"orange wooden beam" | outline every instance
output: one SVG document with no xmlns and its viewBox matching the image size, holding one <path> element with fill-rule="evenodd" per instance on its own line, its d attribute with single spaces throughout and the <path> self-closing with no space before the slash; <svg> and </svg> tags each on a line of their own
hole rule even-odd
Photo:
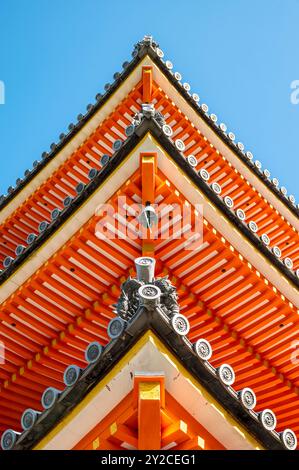
<svg viewBox="0 0 299 470">
<path fill-rule="evenodd" d="M 157 154 L 153 152 L 140 153 L 141 182 L 142 192 L 142 204 L 143 208 L 148 205 L 154 204 L 155 200 L 155 187 L 157 168 Z M 142 233 L 142 248 L 144 256 L 153 256 L 154 254 L 153 231 L 154 233 L 155 227 L 151 230 L 143 228 Z"/>
<path fill-rule="evenodd" d="M 153 83 L 153 76 L 152 67 L 150 66 L 144 66 L 142 70 L 142 76 L 143 88 L 142 86 L 143 94 L 143 103 L 149 103 L 152 101 Z"/>
<path fill-rule="evenodd" d="M 189 439 L 188 432 L 188 428 L 187 424 L 183 421 L 179 420 L 171 424 L 163 430 L 162 434 L 161 447 L 163 448 L 170 444 L 170 443 L 174 442 L 177 444 L 179 444 Z"/>
<path fill-rule="evenodd" d="M 138 390 L 138 449 L 143 450 L 157 450 L 161 448 L 161 418 L 162 396 L 164 396 L 164 382 L 161 382 L 161 376 L 156 377 L 154 376 L 141 376 L 135 377 L 134 389 L 135 395 Z"/>
</svg>

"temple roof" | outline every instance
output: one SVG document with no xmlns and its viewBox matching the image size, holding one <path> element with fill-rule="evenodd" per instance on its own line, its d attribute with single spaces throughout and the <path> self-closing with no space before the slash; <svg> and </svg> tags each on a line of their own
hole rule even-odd
<svg viewBox="0 0 299 470">
<path fill-rule="evenodd" d="M 0 245 L 3 268 L 0 274 L 1 324 L 0 339 L 6 344 L 6 362 L 0 369 L 1 382 L 0 432 L 9 427 L 20 432 L 20 416 L 27 407 L 41 411 L 40 398 L 45 388 L 52 387 L 61 390 L 64 370 L 72 358 L 81 371 L 80 380 L 60 393 L 52 408 L 38 415 L 36 426 L 22 434 L 15 448 L 30 448 L 77 404 L 148 329 L 152 329 L 182 361 L 184 365 L 265 448 L 282 448 L 282 431 L 291 426 L 298 433 L 298 363 L 290 361 L 298 331 L 299 237 L 297 232 L 298 210 L 294 203 L 261 166 L 227 130 L 198 98 L 173 70 L 172 63 L 163 60 L 163 52 L 151 38 L 147 37 L 135 46 L 132 62 L 124 64 L 124 70 L 97 100 L 61 140 L 33 169 L 21 183 L 2 200 Z M 140 155 L 154 155 L 156 167 L 152 182 L 155 203 L 189 208 L 190 221 L 179 228 L 184 231 L 197 220 L 196 203 L 203 204 L 203 242 L 197 251 L 188 252 L 185 240 L 175 238 L 176 221 L 167 240 L 157 239 L 151 243 L 159 276 L 168 275 L 178 292 L 180 308 L 190 324 L 190 331 L 183 337 L 174 330 L 171 320 L 155 307 L 126 320 L 124 333 L 113 341 L 107 332 L 113 313 L 113 306 L 121 292 L 120 284 L 133 272 L 132 261 L 144 251 L 142 240 L 102 239 L 97 236 L 97 223 L 105 218 L 95 210 L 99 203 L 107 202 L 115 208 L 118 195 L 124 195 L 131 204 L 144 202 L 144 177 Z M 249 387 L 255 390 L 257 398 L 257 413 L 245 410 L 233 389 L 224 386 L 216 372 L 226 361 L 235 368 L 237 391 Z M 99 361 L 86 367 L 84 352 L 87 344 L 96 340 L 104 349 Z M 194 347 L 201 338 L 207 338 L 214 351 L 211 362 L 199 360 Z M 260 413 L 269 407 L 276 413 L 278 432 L 265 430 L 260 421 Z M 122 225 L 129 227 L 134 217 L 128 213 Z M 146 90 L 151 90 L 151 100 L 147 100 Z M 167 224 L 158 228 L 161 234 Z"/>
<path fill-rule="evenodd" d="M 208 172 L 203 173 L 195 171 L 197 164 L 185 157 L 184 151 L 177 147 L 182 141 L 178 139 L 173 139 L 164 132 L 163 128 L 154 117 L 144 117 L 138 126 L 133 126 L 131 135 L 124 141 L 118 139 L 119 148 L 100 171 L 96 169 L 87 183 L 79 183 L 76 196 L 70 199 L 69 203 L 62 211 L 57 209 L 57 216 L 50 223 L 45 221 L 45 228 L 41 231 L 39 236 L 35 236 L 32 243 L 17 256 L 0 275 L 0 283 L 5 282 L 18 267 L 28 257 L 52 235 L 80 206 L 105 180 L 143 139 L 149 132 L 174 160 L 200 189 L 223 213 L 265 256 L 277 268 L 297 287 L 299 287 L 299 269 L 293 271 L 293 264 L 290 258 L 281 259 L 281 250 L 270 245 L 265 235 L 258 236 L 258 225 L 246 219 L 246 213 L 239 209 L 234 210 L 233 205 L 234 201 L 230 198 L 228 202 L 226 197 L 221 195 L 221 185 L 214 186 L 210 184 Z"/>
<path fill-rule="evenodd" d="M 13 449 L 29 449 L 33 447 L 59 422 L 71 412 L 96 385 L 148 330 L 153 331 L 196 379 L 224 408 L 231 415 L 252 435 L 260 442 L 263 447 L 274 450 L 287 448 L 288 439 L 284 440 L 286 434 L 279 434 L 273 430 L 275 417 L 273 414 L 265 417 L 263 412 L 257 413 L 253 411 L 256 401 L 254 391 L 246 387 L 236 392 L 233 386 L 234 378 L 234 373 L 232 368 L 226 364 L 218 368 L 213 367 L 209 361 L 212 355 L 212 350 L 210 344 L 202 338 L 195 343 L 190 342 L 187 337 L 189 326 L 188 320 L 181 314 L 170 314 L 170 306 L 165 307 L 165 295 L 162 296 L 158 286 L 162 283 L 158 280 L 153 283 L 142 283 L 138 291 L 140 305 L 135 314 L 129 318 L 125 319 L 119 316 L 110 321 L 108 328 L 108 334 L 111 340 L 103 349 L 99 343 L 92 343 L 86 348 L 85 359 L 90 364 L 82 370 L 76 366 L 67 367 L 64 374 L 65 389 L 58 391 L 51 387 L 45 390 L 42 397 L 42 402 L 45 410 L 38 414 L 33 410 L 24 411 L 22 422 L 25 429 L 22 434 L 17 435 L 7 431 L 2 439 L 2 443 L 15 441 Z"/>
<path fill-rule="evenodd" d="M 191 93 L 190 85 L 187 82 L 181 83 L 182 77 L 179 72 L 173 72 L 173 66 L 172 62 L 168 60 L 164 60 L 164 53 L 159 47 L 158 43 L 150 36 L 146 36 L 143 40 L 138 42 L 134 47 L 131 61 L 124 62 L 122 72 L 117 72 L 113 75 L 114 81 L 105 85 L 103 94 L 99 93 L 96 96 L 96 103 L 87 105 L 87 113 L 78 115 L 76 124 L 72 123 L 68 126 L 68 133 L 61 133 L 59 142 L 50 144 L 50 152 L 43 152 L 41 160 L 35 160 L 33 164 L 33 168 L 26 170 L 24 178 L 19 178 L 15 187 L 8 188 L 7 195 L 0 196 L 0 209 L 6 206 L 9 202 L 25 185 L 29 183 L 48 162 L 53 159 L 56 155 L 79 131 L 92 116 L 107 102 L 114 92 L 119 86 L 145 57 L 149 56 L 152 60 L 190 105 L 219 136 L 250 169 L 250 171 L 254 172 L 288 208 L 298 216 L 299 214 L 299 207 L 295 203 L 295 199 L 293 195 L 287 195 L 287 189 L 283 186 L 280 187 L 277 178 L 270 179 L 270 173 L 268 169 L 262 169 L 261 161 L 254 161 L 252 152 L 246 151 L 243 143 L 239 142 L 235 143 L 235 134 L 231 131 L 227 130 L 227 126 L 223 123 L 217 124 L 217 117 L 214 113 L 208 114 L 209 109 L 208 105 L 199 103 L 199 97 L 197 93 Z"/>
</svg>

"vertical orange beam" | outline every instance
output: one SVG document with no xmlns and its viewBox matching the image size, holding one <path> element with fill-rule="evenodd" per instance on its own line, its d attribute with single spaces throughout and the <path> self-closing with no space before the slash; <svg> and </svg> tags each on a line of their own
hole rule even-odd
<svg viewBox="0 0 299 470">
<path fill-rule="evenodd" d="M 155 201 L 155 184 L 157 169 L 157 154 L 153 152 L 140 153 L 141 182 L 142 184 L 142 204 L 143 208 L 147 205 L 153 205 Z M 144 228 L 142 232 L 142 252 L 143 256 L 153 256 L 154 252 L 153 233 L 155 229 L 151 230 Z"/>
<path fill-rule="evenodd" d="M 135 404 L 137 404 L 138 412 L 138 449 L 143 450 L 157 450 L 161 449 L 161 408 L 165 407 L 165 399 L 164 376 L 146 375 L 135 376 L 134 387 Z"/>
<path fill-rule="evenodd" d="M 143 94 L 143 103 L 150 103 L 152 100 L 153 80 L 153 76 L 152 67 L 150 66 L 144 66 L 142 69 L 142 74 L 143 88 L 142 86 Z"/>
<path fill-rule="evenodd" d="M 143 450 L 157 450 L 161 448 L 161 414 L 160 410 L 161 406 L 160 397 L 160 382 L 140 382 L 139 385 L 138 414 L 138 449 Z"/>
</svg>

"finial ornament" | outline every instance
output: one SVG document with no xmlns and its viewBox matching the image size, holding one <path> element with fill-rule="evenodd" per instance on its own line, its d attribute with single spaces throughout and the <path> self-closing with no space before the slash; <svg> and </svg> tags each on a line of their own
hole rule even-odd
<svg viewBox="0 0 299 470">
<path fill-rule="evenodd" d="M 179 306 L 177 300 L 177 295 L 176 288 L 172 285 L 167 276 L 162 278 L 154 278 L 156 259 L 145 256 L 135 259 L 136 273 L 136 278 L 129 277 L 121 286 L 121 293 L 118 301 L 115 307 L 117 315 L 127 321 L 136 314 L 140 306 L 144 306 L 148 307 L 158 305 L 162 310 L 170 319 L 175 315 L 179 314 Z"/>
</svg>

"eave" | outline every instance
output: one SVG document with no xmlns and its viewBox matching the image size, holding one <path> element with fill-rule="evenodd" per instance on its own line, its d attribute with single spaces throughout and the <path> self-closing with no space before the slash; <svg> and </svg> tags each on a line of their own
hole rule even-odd
<svg viewBox="0 0 299 470">
<path fill-rule="evenodd" d="M 246 411 L 237 399 L 235 393 L 225 388 L 217 379 L 211 368 L 197 359 L 194 355 L 191 343 L 184 337 L 179 337 L 173 330 L 166 319 L 157 311 L 141 310 L 137 315 L 127 326 L 125 333 L 117 339 L 109 343 L 99 361 L 85 370 L 80 380 L 73 387 L 65 389 L 58 401 L 52 408 L 42 414 L 32 429 L 23 433 L 13 449 L 18 450 L 31 449 L 49 433 L 56 423 L 64 419 L 84 398 L 113 368 L 138 340 L 149 330 L 153 331 L 191 374 L 224 409 L 231 416 L 253 436 L 263 447 L 273 450 L 280 450 L 284 449 L 276 433 L 267 431 L 262 427 L 255 413 Z"/>
<path fill-rule="evenodd" d="M 6 207 L 14 198 L 18 194 L 40 173 L 44 167 L 56 157 L 74 138 L 98 112 L 102 108 L 110 101 L 113 96 L 117 96 L 119 87 L 122 88 L 123 83 L 132 81 L 133 76 L 135 77 L 141 69 L 140 65 L 154 65 L 154 78 L 161 86 L 168 90 L 170 96 L 176 103 L 178 91 L 180 96 L 178 104 L 190 119 L 199 125 L 199 129 L 203 128 L 201 124 L 204 123 L 204 128 L 211 142 L 215 142 L 223 153 L 248 180 L 252 182 L 271 203 L 299 230 L 299 225 L 298 221 L 299 209 L 257 168 L 253 164 L 228 136 L 220 130 L 219 126 L 211 120 L 208 114 L 195 102 L 191 95 L 175 77 L 164 61 L 157 54 L 157 49 L 143 40 L 135 50 L 133 58 L 119 74 L 113 83 L 108 86 L 105 93 L 60 142 L 54 145 L 53 151 L 46 155 L 30 173 L 26 179 L 16 187 L 12 193 L 7 195 L 0 205 L 1 209 Z M 167 85 L 167 81 L 173 87 L 174 93 Z"/>
<path fill-rule="evenodd" d="M 284 275 L 285 280 L 283 282 L 280 275 L 279 280 L 276 273 L 268 270 L 271 280 L 287 297 L 290 301 L 299 306 L 297 292 L 291 289 L 290 282 L 298 288 L 299 284 L 299 280 L 293 271 L 290 271 L 259 239 L 256 235 L 252 233 L 246 225 L 240 221 L 236 216 L 210 188 L 198 175 L 188 163 L 169 138 L 165 136 L 160 127 L 153 119 L 144 119 L 133 135 L 125 141 L 122 147 L 111 159 L 107 166 L 103 168 L 99 174 L 88 184 L 84 190 L 64 212 L 59 219 L 52 223 L 47 230 L 32 243 L 23 254 L 19 256 L 11 266 L 2 273 L 0 282 L 3 284 L 22 264 L 36 249 L 41 247 L 56 231 L 90 196 L 115 170 L 127 157 L 149 132 L 172 158 L 188 177 L 226 217 L 263 255 L 278 271 Z M 250 253 L 243 254 L 250 259 Z"/>
</svg>

